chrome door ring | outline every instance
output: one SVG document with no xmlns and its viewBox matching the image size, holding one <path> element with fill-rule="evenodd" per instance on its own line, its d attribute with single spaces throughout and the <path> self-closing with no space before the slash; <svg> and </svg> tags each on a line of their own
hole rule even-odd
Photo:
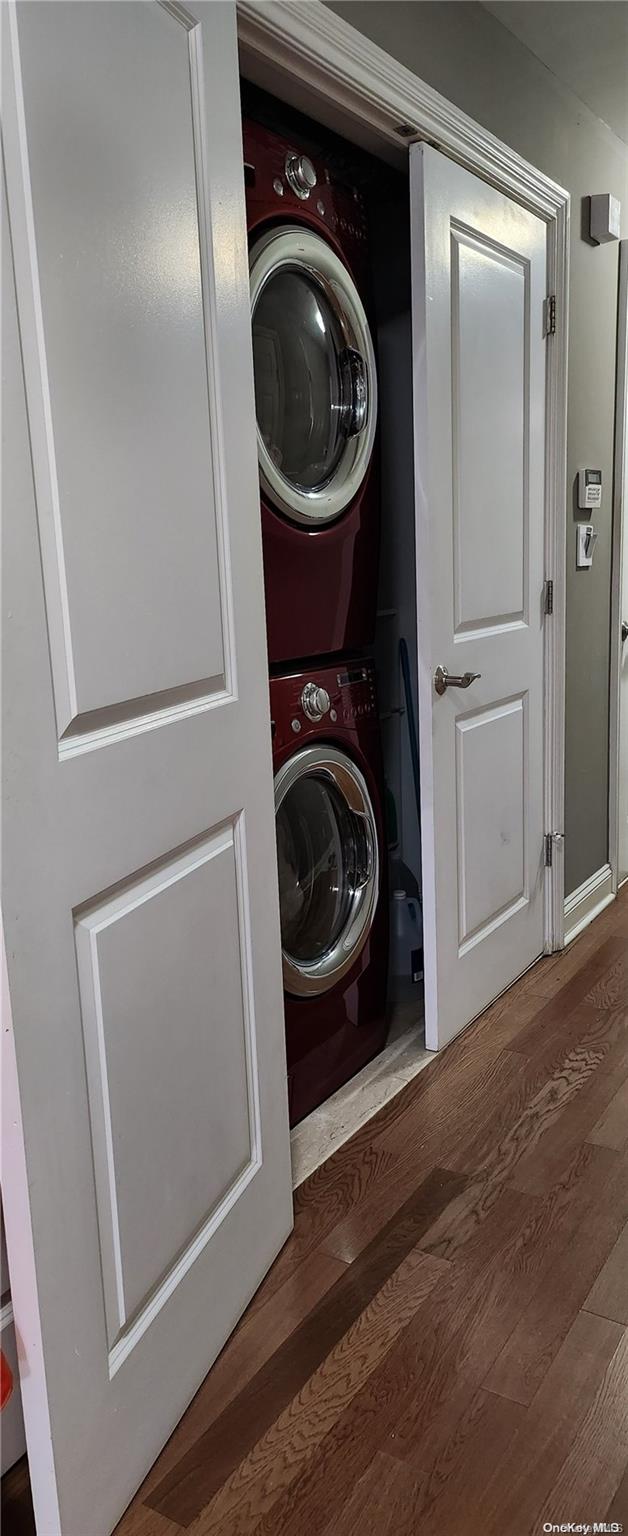
<svg viewBox="0 0 628 1536">
<path fill-rule="evenodd" d="M 298 226 L 284 225 L 266 232 L 253 246 L 250 257 L 251 310 L 253 320 L 257 303 L 266 284 L 280 271 L 291 270 L 306 276 L 323 292 L 336 318 L 347 354 L 355 353 L 359 356 L 363 395 L 356 414 L 359 430 L 349 433 L 339 464 L 328 480 L 313 490 L 302 490 L 288 481 L 271 457 L 258 427 L 257 434 L 259 468 L 262 487 L 272 502 L 292 521 L 310 527 L 323 526 L 339 517 L 357 493 L 365 477 L 373 450 L 377 416 L 377 383 L 374 350 L 366 313 L 350 273 L 333 249 L 320 235 Z"/>
<path fill-rule="evenodd" d="M 351 906 L 347 922 L 329 950 L 312 964 L 299 961 L 282 949 L 284 986 L 287 992 L 297 996 L 313 996 L 324 992 L 336 985 L 354 964 L 366 942 L 371 928 L 379 892 L 379 853 L 377 827 L 370 794 L 362 772 L 347 754 L 337 747 L 322 745 L 304 748 L 287 761 L 275 778 L 275 811 L 276 815 L 288 793 L 301 780 L 308 777 L 329 778 L 343 798 L 352 814 L 364 819 L 370 869 L 364 881 L 357 883 L 352 893 Z"/>
</svg>

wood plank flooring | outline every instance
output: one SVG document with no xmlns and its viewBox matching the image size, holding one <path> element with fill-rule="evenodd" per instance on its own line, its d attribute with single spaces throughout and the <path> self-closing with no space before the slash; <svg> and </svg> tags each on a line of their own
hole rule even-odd
<svg viewBox="0 0 628 1536">
<path fill-rule="evenodd" d="M 296 1229 L 118 1528 L 121 1536 L 380 1536 L 533 1536 L 546 1523 L 628 1521 L 628 889 L 564 954 L 544 959 L 302 1185 L 296 1195 Z M 32 1526 L 23 1466 L 3 1481 L 4 1532 L 24 1536 Z"/>
</svg>

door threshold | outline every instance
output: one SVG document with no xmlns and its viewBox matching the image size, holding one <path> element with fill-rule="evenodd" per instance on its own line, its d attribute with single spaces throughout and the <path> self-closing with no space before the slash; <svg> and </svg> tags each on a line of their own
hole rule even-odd
<svg viewBox="0 0 628 1536">
<path fill-rule="evenodd" d="M 423 1001 L 421 997 L 420 1011 L 415 1003 L 398 1004 L 393 1007 L 388 1041 L 383 1050 L 354 1077 L 294 1128 L 291 1133 L 291 1145 L 293 1188 L 297 1188 L 363 1125 L 435 1058 L 435 1053 L 425 1048 Z"/>
</svg>

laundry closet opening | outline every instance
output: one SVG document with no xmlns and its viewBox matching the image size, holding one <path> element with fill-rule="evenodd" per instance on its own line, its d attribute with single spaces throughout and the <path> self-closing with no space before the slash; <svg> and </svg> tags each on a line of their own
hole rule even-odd
<svg viewBox="0 0 628 1536">
<path fill-rule="evenodd" d="M 428 1061 L 424 1043 L 417 684 L 416 582 L 409 206 L 409 177 L 243 80 L 243 130 L 271 713 L 289 1098 L 297 1182 Z"/>
</svg>

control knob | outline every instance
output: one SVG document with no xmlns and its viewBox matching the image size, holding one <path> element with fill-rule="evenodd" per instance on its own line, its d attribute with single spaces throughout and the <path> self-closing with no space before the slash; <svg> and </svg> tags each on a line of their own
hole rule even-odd
<svg viewBox="0 0 628 1536">
<path fill-rule="evenodd" d="M 310 721 L 317 722 L 330 710 L 330 698 L 328 692 L 322 687 L 313 682 L 309 682 L 304 687 L 301 694 L 301 704 L 304 712 Z"/>
<path fill-rule="evenodd" d="M 309 197 L 317 183 L 316 171 L 311 161 L 306 155 L 291 152 L 286 156 L 285 165 L 285 173 L 289 184 L 298 197 L 304 200 Z"/>
</svg>

